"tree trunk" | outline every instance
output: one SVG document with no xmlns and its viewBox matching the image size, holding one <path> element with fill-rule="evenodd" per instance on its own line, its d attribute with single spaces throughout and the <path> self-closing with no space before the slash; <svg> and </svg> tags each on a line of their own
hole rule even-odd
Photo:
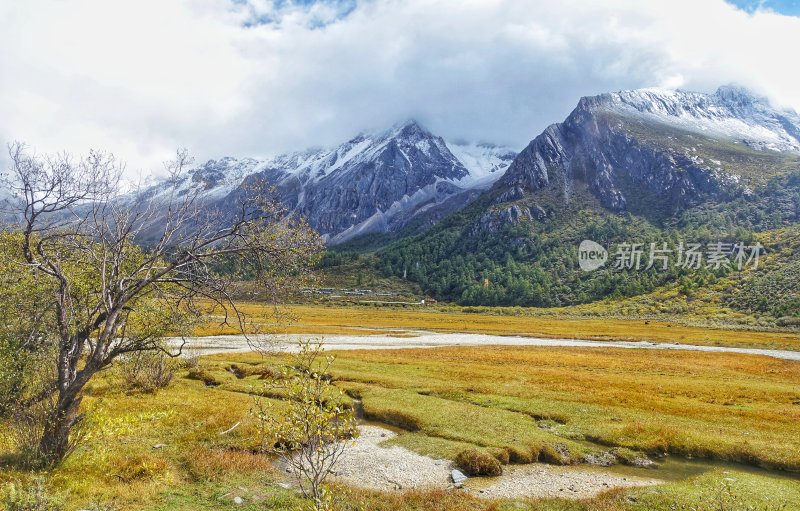
<svg viewBox="0 0 800 511">
<path fill-rule="evenodd" d="M 73 431 L 74 426 L 80 422 L 79 409 L 81 401 L 79 396 L 80 389 L 70 389 L 60 394 L 55 409 L 45 422 L 42 436 L 39 447 L 43 462 L 50 466 L 56 465 L 68 455 L 72 447 L 70 440 L 70 435 Z"/>
</svg>

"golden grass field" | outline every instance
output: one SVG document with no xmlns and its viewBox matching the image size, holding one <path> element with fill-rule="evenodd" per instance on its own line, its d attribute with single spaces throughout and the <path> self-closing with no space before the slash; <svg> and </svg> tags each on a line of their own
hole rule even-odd
<svg viewBox="0 0 800 511">
<path fill-rule="evenodd" d="M 454 491 L 381 493 L 339 488 L 346 497 L 341 510 L 476 510 L 663 511 L 679 509 L 800 509 L 800 479 L 777 472 L 753 472 L 745 466 L 761 465 L 800 471 L 800 365 L 767 357 L 639 350 L 561 348 L 479 347 L 337 352 L 332 372 L 335 383 L 362 401 L 366 415 L 408 428 L 392 442 L 422 453 L 450 457 L 469 445 L 493 453 L 526 453 L 543 452 L 556 443 L 566 446 L 570 455 L 549 462 L 574 463 L 589 451 L 619 446 L 651 454 L 689 455 L 740 461 L 747 465 L 726 465 L 656 487 L 616 491 L 581 503 L 560 500 L 489 502 Z M 259 440 L 249 413 L 253 403 L 250 393 L 260 392 L 264 383 L 256 375 L 239 379 L 227 369 L 234 363 L 255 368 L 279 364 L 282 359 L 254 354 L 223 354 L 201 358 L 200 366 L 221 384 L 210 388 L 187 378 L 188 370 L 181 369 L 170 387 L 153 395 L 127 392 L 113 367 L 92 385 L 84 406 L 90 416 L 86 443 L 50 476 L 49 489 L 66 499 L 70 509 L 101 509 L 178 511 L 232 508 L 231 495 L 242 495 L 247 501 L 236 509 L 297 509 L 297 496 L 277 484 L 286 479 L 267 456 L 252 453 Z M 0 482 L 29 482 L 33 476 L 9 466 L 0 471 Z M 720 507 L 722 484 L 728 484 L 746 507 Z M 9 438 L 0 434 L 0 452 L 9 452 Z M 221 434 L 239 421 L 243 425 L 226 435 Z"/>
<path fill-rule="evenodd" d="M 675 322 L 615 319 L 610 319 L 494 314 L 475 314 L 459 310 L 415 307 L 404 308 L 388 307 L 313 305 L 292 305 L 284 307 L 284 312 L 292 317 L 292 322 L 277 324 L 273 318 L 273 307 L 249 301 L 241 305 L 242 310 L 249 318 L 251 328 L 266 331 L 278 331 L 292 333 L 366 335 L 394 330 L 423 330 L 439 332 L 458 332 L 554 338 L 575 338 L 597 340 L 619 340 L 664 342 L 703 345 L 800 350 L 800 333 L 793 333 L 699 327 L 683 325 Z M 212 313 L 210 320 L 202 323 L 195 331 L 195 335 L 239 334 L 238 326 L 219 326 L 219 318 L 214 318 Z"/>
<path fill-rule="evenodd" d="M 579 454 L 587 449 L 576 441 L 591 439 L 603 445 L 626 447 L 655 454 L 667 453 L 734 461 L 800 472 L 800 436 L 796 435 L 800 416 L 800 364 L 763 357 L 724 354 L 588 348 L 561 349 L 493 346 L 338 352 L 333 374 L 340 385 L 362 400 L 365 413 L 370 417 L 395 422 L 430 440 L 424 451 L 453 459 L 458 444 L 524 450 L 555 442 L 571 443 Z M 226 361 L 258 363 L 258 355 L 214 356 L 213 360 Z M 418 448 L 423 444 L 409 435 L 408 446 Z M 537 428 L 537 421 L 547 423 L 548 429 Z"/>
</svg>

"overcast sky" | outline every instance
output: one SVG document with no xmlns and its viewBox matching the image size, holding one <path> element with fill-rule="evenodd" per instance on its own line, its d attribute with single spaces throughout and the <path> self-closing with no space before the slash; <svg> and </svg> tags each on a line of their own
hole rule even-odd
<svg viewBox="0 0 800 511">
<path fill-rule="evenodd" d="M 795 53 L 800 46 L 800 19 L 796 1 L 737 1 L 739 8 L 722 0 L 558 0 L 381 0 L 377 1 L 159 0 L 0 0 L 0 141 L 23 140 L 40 152 L 65 150 L 80 153 L 92 148 L 110 150 L 128 162 L 129 172 L 152 172 L 179 147 L 186 147 L 200 160 L 225 156 L 259 156 L 342 142 L 361 130 L 382 128 L 411 116 L 444 138 L 489 141 L 521 148 L 549 124 L 563 120 L 581 96 L 622 89 L 655 86 L 711 91 L 721 84 L 740 83 L 784 106 L 800 110 L 800 70 Z"/>
</svg>

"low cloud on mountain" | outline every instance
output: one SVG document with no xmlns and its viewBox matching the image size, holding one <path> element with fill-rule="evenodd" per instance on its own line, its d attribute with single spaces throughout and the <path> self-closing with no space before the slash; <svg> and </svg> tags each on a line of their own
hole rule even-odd
<svg viewBox="0 0 800 511">
<path fill-rule="evenodd" d="M 788 54 L 800 45 L 800 19 L 762 8 L 749 13 L 721 0 L 653 2 L 628 0 L 543 2 L 506 0 L 290 2 L 208 0 L 166 2 L 151 0 L 124 3 L 85 0 L 5 2 L 0 9 L 0 139 L 24 139 L 40 151 L 109 149 L 126 158 L 132 171 L 153 170 L 177 147 L 185 146 L 200 159 L 232 155 L 257 157 L 310 146 L 340 143 L 362 129 L 381 127 L 412 116 L 443 137 L 494 141 L 520 148 L 549 124 L 565 118 L 579 96 L 614 90 L 658 86 L 711 91 L 721 84 L 735 82 L 768 96 L 778 104 L 800 109 L 800 73 Z"/>
</svg>

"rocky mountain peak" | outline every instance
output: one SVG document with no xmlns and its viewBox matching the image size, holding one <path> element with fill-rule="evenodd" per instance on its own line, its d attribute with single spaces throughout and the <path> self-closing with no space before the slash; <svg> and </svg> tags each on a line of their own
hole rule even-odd
<svg viewBox="0 0 800 511">
<path fill-rule="evenodd" d="M 359 235 L 376 232 L 396 231 L 421 214 L 427 215 L 419 224 L 430 225 L 445 214 L 461 207 L 502 176 L 516 152 L 510 149 L 486 144 L 451 145 L 413 119 L 409 119 L 382 131 L 363 132 L 337 147 L 289 153 L 261 160 L 226 157 L 208 161 L 191 170 L 179 183 L 180 188 L 199 190 L 209 204 L 224 210 L 230 194 L 245 193 L 243 183 L 260 182 L 275 190 L 278 198 L 293 214 L 303 217 L 332 243 L 341 242 Z M 164 187 L 156 185 L 148 189 L 149 196 L 156 197 Z"/>
<path fill-rule="evenodd" d="M 415 119 L 411 118 L 394 126 L 392 130 L 395 134 L 395 136 L 411 139 L 415 139 L 430 137 L 434 136 L 418 122 Z"/>
<path fill-rule="evenodd" d="M 781 171 L 787 158 L 796 158 L 800 150 L 800 117 L 795 113 L 774 109 L 767 100 L 739 87 L 726 86 L 712 94 L 666 89 L 644 89 L 614 92 L 582 98 L 576 108 L 563 123 L 551 125 L 519 154 L 503 177 L 495 185 L 495 203 L 535 199 L 528 196 L 547 187 L 569 203 L 575 183 L 579 180 L 607 209 L 631 211 L 663 216 L 707 199 L 722 199 L 748 191 L 746 182 L 756 183 L 771 172 Z"/>
<path fill-rule="evenodd" d="M 769 106 L 769 100 L 764 97 L 758 96 L 747 88 L 736 85 L 726 85 L 718 88 L 714 95 L 722 102 L 734 107 L 749 107 L 757 103 Z"/>
<path fill-rule="evenodd" d="M 603 112 L 624 117 L 636 117 L 644 121 L 670 125 L 681 130 L 714 135 L 746 144 L 755 149 L 766 150 L 800 152 L 800 116 L 794 112 L 774 108 L 767 99 L 739 86 L 729 85 L 721 87 L 713 94 L 671 89 L 650 88 L 621 91 L 582 98 L 572 116 L 576 118 L 582 115 L 592 115 Z"/>
</svg>

